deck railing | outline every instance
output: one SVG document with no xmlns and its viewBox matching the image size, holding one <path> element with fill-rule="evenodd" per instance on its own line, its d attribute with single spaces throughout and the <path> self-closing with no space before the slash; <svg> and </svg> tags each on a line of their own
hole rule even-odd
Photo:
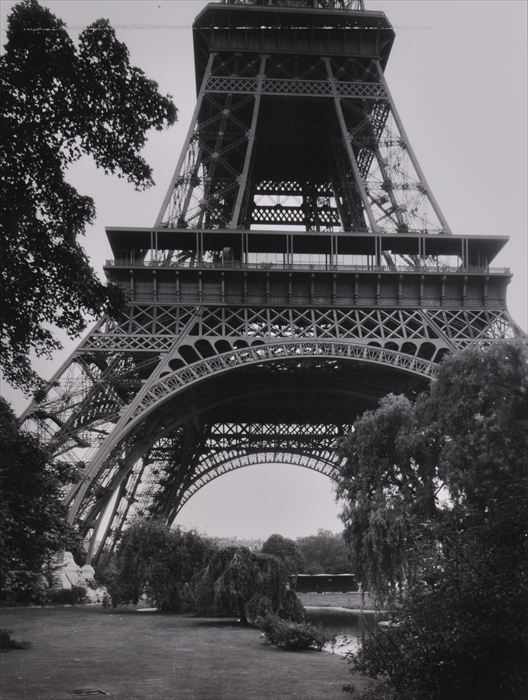
<svg viewBox="0 0 528 700">
<path fill-rule="evenodd" d="M 105 267 L 122 268 L 139 267 L 184 269 L 217 269 L 225 271 L 230 270 L 288 271 L 339 272 L 378 273 L 442 273 L 451 274 L 455 273 L 464 274 L 510 274 L 510 268 L 504 267 L 491 267 L 483 265 L 456 266 L 428 264 L 420 265 L 358 265 L 319 263 L 314 264 L 300 263 L 275 263 L 271 262 L 247 263 L 236 261 L 223 262 L 189 261 L 144 260 L 110 259 L 105 261 Z"/>
<path fill-rule="evenodd" d="M 220 4 L 233 5 L 260 6 L 263 7 L 285 7 L 315 9 L 348 10 L 365 10 L 365 0 L 220 0 Z"/>
</svg>

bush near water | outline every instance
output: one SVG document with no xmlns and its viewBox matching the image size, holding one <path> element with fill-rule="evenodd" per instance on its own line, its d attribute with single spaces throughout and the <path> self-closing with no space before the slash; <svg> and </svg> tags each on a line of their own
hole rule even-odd
<svg viewBox="0 0 528 700">
<path fill-rule="evenodd" d="M 321 651 L 325 643 L 332 640 L 322 629 L 305 622 L 296 622 L 280 618 L 279 616 L 268 613 L 265 617 L 257 619 L 257 623 L 259 627 L 263 632 L 267 641 L 271 644 L 285 650 L 305 650 L 310 649 Z"/>
</svg>

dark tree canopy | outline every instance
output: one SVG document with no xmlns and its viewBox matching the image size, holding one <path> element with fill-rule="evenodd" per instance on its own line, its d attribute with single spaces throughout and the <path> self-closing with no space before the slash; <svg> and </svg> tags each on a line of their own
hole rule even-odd
<svg viewBox="0 0 528 700">
<path fill-rule="evenodd" d="M 304 572 L 309 574 L 332 573 L 338 574 L 345 573 L 349 573 L 353 571 L 347 547 L 343 538 L 342 534 L 336 533 L 326 530 L 320 529 L 316 534 L 296 539 L 296 543 L 304 559 Z"/>
<path fill-rule="evenodd" d="M 33 437 L 19 431 L 14 414 L 4 400 L 0 398 L 0 595 L 17 587 L 17 572 L 39 572 L 51 554 L 61 549 L 75 549 L 78 544 L 77 536 L 66 523 L 66 510 L 61 501 L 62 490 L 75 476 L 75 468 L 65 463 L 52 463 L 45 452 Z"/>
<path fill-rule="evenodd" d="M 170 98 L 161 95 L 155 82 L 148 79 L 140 69 L 130 64 L 127 47 L 119 41 L 107 20 L 100 19 L 82 31 L 77 47 L 68 35 L 64 23 L 35 0 L 25 0 L 15 6 L 9 16 L 5 51 L 0 60 L 0 292 L 0 370 L 11 384 L 28 390 L 37 380 L 30 368 L 28 356 L 31 349 L 41 356 L 61 347 L 50 329 L 55 326 L 73 336 L 84 330 L 86 315 L 98 315 L 119 305 L 119 295 L 98 280 L 78 240 L 95 216 L 94 202 L 74 189 L 66 180 L 68 166 L 85 154 L 91 156 L 99 168 L 126 179 L 139 189 L 152 185 L 151 169 L 140 154 L 149 128 L 161 129 L 175 121 L 176 110 Z"/>
<path fill-rule="evenodd" d="M 194 580 L 195 608 L 198 614 L 203 615 L 238 616 L 241 621 L 253 623 L 261 616 L 271 613 L 287 619 L 298 621 L 304 618 L 304 609 L 294 592 L 289 587 L 287 569 L 278 557 L 252 552 L 244 547 L 227 547 L 216 552 L 211 558 L 207 566 Z"/>
<path fill-rule="evenodd" d="M 381 401 L 379 408 L 362 414 L 340 446 L 346 462 L 339 490 L 347 505 L 344 515 L 346 536 L 352 547 L 355 568 L 366 587 L 386 593 L 388 587 L 401 585 L 413 578 L 419 570 L 423 554 L 419 546 L 423 538 L 426 543 L 433 524 L 454 510 L 452 506 L 490 518 L 497 508 L 500 512 L 512 484 L 527 477 L 528 449 L 528 353 L 525 343 L 512 341 L 500 343 L 486 350 L 471 348 L 451 357 L 442 364 L 439 377 L 431 386 L 430 391 L 413 402 L 402 396 L 388 396 Z"/>
<path fill-rule="evenodd" d="M 211 542 L 194 531 L 185 531 L 179 528 L 171 530 L 165 525 L 156 521 L 139 521 L 126 530 L 109 570 L 103 573 L 109 584 L 114 603 L 137 603 L 143 593 L 147 594 L 160 609 L 175 612 L 181 612 L 192 607 L 192 596 L 190 592 L 190 582 L 204 568 L 215 549 Z"/>
<path fill-rule="evenodd" d="M 304 571 L 304 562 L 302 554 L 299 548 L 294 540 L 285 537 L 279 534 L 273 534 L 262 544 L 262 553 L 274 556 L 281 560 L 284 564 L 289 573 L 295 574 Z"/>
<path fill-rule="evenodd" d="M 369 639 L 355 660 L 356 671 L 390 679 L 392 691 L 384 697 L 396 700 L 499 698 L 511 700 L 528 696 L 528 391 L 528 347 L 524 341 L 499 342 L 487 349 L 469 348 L 445 360 L 429 392 L 413 403 L 402 397 L 387 397 L 377 410 L 363 415 L 341 445 L 346 461 L 340 492 L 348 504 L 344 517 L 356 569 L 365 587 L 382 599 L 398 594 L 394 625 Z"/>
</svg>

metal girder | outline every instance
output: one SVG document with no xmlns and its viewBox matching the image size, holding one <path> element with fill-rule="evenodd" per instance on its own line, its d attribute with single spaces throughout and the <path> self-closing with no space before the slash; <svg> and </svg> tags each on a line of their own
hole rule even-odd
<svg viewBox="0 0 528 700">
<path fill-rule="evenodd" d="M 252 94 L 258 91 L 262 96 L 317 97 L 332 97 L 333 93 L 332 86 L 327 80 L 306 80 L 295 78 L 267 78 L 263 80 L 259 91 L 257 78 L 221 76 L 211 76 L 206 85 L 206 91 L 210 93 L 245 94 Z M 339 97 L 345 97 L 368 100 L 378 100 L 387 97 L 383 87 L 377 82 L 343 82 L 338 82 L 335 89 Z"/>
<path fill-rule="evenodd" d="M 144 305 L 131 305 L 129 317 L 120 324 L 100 324 L 81 344 L 42 393 L 21 416 L 21 423 L 57 453 L 64 452 L 74 461 L 87 462 L 120 418 L 120 414 L 129 410 L 132 400 L 141 388 L 146 396 L 146 380 L 152 382 L 154 369 L 159 363 L 159 352 L 164 355 L 168 372 L 193 367 L 182 376 L 189 378 L 199 377 L 216 363 L 218 367 L 238 366 L 239 359 L 252 357 L 257 361 L 279 357 L 281 353 L 295 352 L 295 340 L 302 341 L 306 351 L 316 356 L 326 341 L 331 341 L 326 350 L 343 345 L 342 356 L 349 344 L 358 358 L 363 351 L 378 355 L 379 361 L 390 363 L 402 353 L 409 368 L 428 368 L 446 352 L 477 342 L 483 344 L 514 335 L 515 330 L 506 310 L 367 309 L 203 306 L 197 314 L 195 306 Z M 186 382 L 175 377 L 173 382 Z"/>
<path fill-rule="evenodd" d="M 195 344 L 201 338 L 205 343 L 204 352 L 214 355 L 217 342 L 220 350 L 234 348 L 236 342 L 247 343 L 266 340 L 303 338 L 332 339 L 360 342 L 393 343 L 392 349 L 400 349 L 407 341 L 438 341 L 438 334 L 431 328 L 429 318 L 444 318 L 440 348 L 454 349 L 473 341 L 485 341 L 496 337 L 495 328 L 498 324 L 509 333 L 513 332 L 512 320 L 504 309 L 472 309 L 448 310 L 391 308 L 385 309 L 313 307 L 235 306 L 203 305 L 199 316 L 191 317 L 193 306 L 131 304 L 130 313 L 135 323 L 133 332 L 128 332 L 128 321 L 107 331 L 99 331 L 87 340 L 86 351 L 97 348 L 100 352 L 111 353 L 119 352 L 152 353 L 166 352 L 191 318 L 195 318 L 188 333 L 188 339 L 193 345 L 196 359 L 203 357 Z M 231 341 L 228 346 L 220 344 L 222 340 Z M 82 344 L 77 352 L 85 350 Z"/>
</svg>

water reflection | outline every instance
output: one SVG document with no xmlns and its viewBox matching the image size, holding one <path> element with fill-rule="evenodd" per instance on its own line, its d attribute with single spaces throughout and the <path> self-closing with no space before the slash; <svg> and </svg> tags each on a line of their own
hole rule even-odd
<svg viewBox="0 0 528 700">
<path fill-rule="evenodd" d="M 321 627 L 330 635 L 334 636 L 334 641 L 325 645 L 324 650 L 341 656 L 357 651 L 364 637 L 375 628 L 381 618 L 381 614 L 370 611 L 364 612 L 342 608 L 316 607 L 307 607 L 306 611 L 309 622 Z"/>
</svg>

